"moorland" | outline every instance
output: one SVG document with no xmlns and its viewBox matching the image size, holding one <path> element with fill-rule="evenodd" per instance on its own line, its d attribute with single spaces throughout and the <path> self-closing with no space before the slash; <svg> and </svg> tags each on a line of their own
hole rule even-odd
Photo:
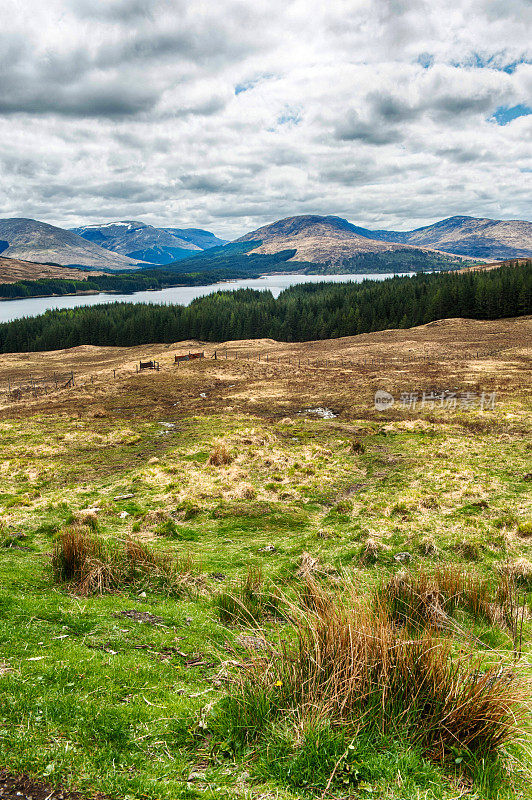
<svg viewBox="0 0 532 800">
<path fill-rule="evenodd" d="M 187 341 L 122 347 L 83 345 L 65 350 L 4 354 L 0 366 L 0 435 L 2 444 L 0 506 L 0 764 L 4 796 L 148 798 L 450 798 L 530 797 L 530 605 L 532 582 L 531 316 L 495 320 L 445 319 L 414 327 L 297 343 L 256 338 L 224 342 Z M 394 397 L 393 405 L 378 411 L 373 398 L 379 389 Z M 174 355 L 202 351 L 206 358 L 175 364 Z M 139 361 L 156 360 L 161 369 L 137 372 Z M 73 385 L 45 379 L 73 371 Z"/>
</svg>

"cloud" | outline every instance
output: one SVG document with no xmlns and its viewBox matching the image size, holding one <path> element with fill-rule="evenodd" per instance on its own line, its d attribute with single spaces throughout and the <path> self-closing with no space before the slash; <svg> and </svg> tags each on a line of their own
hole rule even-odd
<svg viewBox="0 0 532 800">
<path fill-rule="evenodd" d="M 532 123 L 532 52 L 526 32 L 532 22 L 532 5 L 524 0 L 423 0 L 333 0 L 326 4 L 313 0 L 223 0 L 219 4 L 179 0 L 49 0 L 43 5 L 24 0 L 4 0 L 0 50 L 0 165 L 4 216 L 31 216 L 69 227 L 90 220 L 130 218 L 168 226 L 210 227 L 227 239 L 280 217 L 298 213 L 336 214 L 364 227 L 409 228 L 455 214 L 529 218 L 530 139 Z"/>
<path fill-rule="evenodd" d="M 24 93 L 22 90 L 15 98 L 5 83 L 0 89 L 0 114 L 6 115 L 23 113 L 31 115 L 54 114 L 83 118 L 84 117 L 107 118 L 125 117 L 149 111 L 157 101 L 157 96 L 141 88 L 127 87 L 119 84 L 103 86 L 85 85 L 71 87 L 49 94 L 44 91 Z"/>
</svg>

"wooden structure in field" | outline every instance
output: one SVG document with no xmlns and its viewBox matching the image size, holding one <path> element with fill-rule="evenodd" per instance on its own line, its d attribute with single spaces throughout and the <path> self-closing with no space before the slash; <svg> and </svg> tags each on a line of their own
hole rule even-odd
<svg viewBox="0 0 532 800">
<path fill-rule="evenodd" d="M 154 370 L 159 371 L 160 367 L 158 361 L 151 360 L 146 362 L 140 361 L 137 368 L 137 372 L 148 370 Z"/>
<path fill-rule="evenodd" d="M 202 352 L 189 353 L 184 355 L 174 355 L 174 363 L 179 363 L 188 361 L 192 360 L 201 359 L 205 358 L 205 354 L 202 350 Z"/>
</svg>

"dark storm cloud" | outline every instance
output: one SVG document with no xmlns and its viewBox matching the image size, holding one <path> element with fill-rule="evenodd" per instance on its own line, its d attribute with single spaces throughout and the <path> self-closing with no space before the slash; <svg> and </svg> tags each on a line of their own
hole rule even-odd
<svg viewBox="0 0 532 800">
<path fill-rule="evenodd" d="M 398 167 L 389 166 L 385 168 L 379 168 L 374 164 L 369 164 L 366 162 L 357 166 L 347 165 L 343 166 L 339 165 L 323 170 L 319 173 L 319 181 L 330 182 L 346 186 L 364 185 L 383 177 L 399 171 Z"/>
<path fill-rule="evenodd" d="M 238 193 L 242 189 L 241 185 L 229 180 L 213 176 L 197 174 L 199 175 L 185 175 L 181 176 L 180 180 L 183 187 L 188 190 L 204 193 L 218 193 L 231 194 Z"/>
<path fill-rule="evenodd" d="M 394 94 L 385 90 L 369 92 L 365 98 L 365 116 L 362 118 L 358 111 L 353 109 L 348 111 L 336 126 L 335 136 L 343 141 L 358 140 L 367 144 L 380 145 L 396 143 L 405 137 L 408 124 L 424 118 L 435 120 L 441 123 L 453 122 L 458 118 L 478 114 L 487 114 L 496 106 L 500 95 L 500 88 L 484 87 L 477 89 L 470 87 L 449 89 L 445 88 L 441 77 L 424 87 L 425 91 L 417 96 L 415 100 L 409 100 L 405 94 Z"/>
<path fill-rule="evenodd" d="M 75 190 L 76 197 L 85 198 L 89 197 L 99 200 L 109 200 L 116 201 L 125 200 L 129 203 L 142 203 L 162 200 L 169 188 L 168 186 L 152 187 L 139 181 L 127 180 L 115 180 L 87 185 L 80 182 L 76 184 L 49 181 L 40 193 L 43 199 L 58 201 L 62 199 L 67 200 Z"/>
<path fill-rule="evenodd" d="M 367 100 L 371 107 L 374 115 L 381 121 L 390 124 L 401 123 L 415 118 L 421 110 L 414 108 L 402 97 L 398 97 L 386 92 L 372 92 L 367 95 Z"/>
<path fill-rule="evenodd" d="M 92 185 L 83 193 L 109 199 L 127 199 L 128 201 L 141 202 L 160 199 L 168 188 L 168 186 L 155 187 L 147 185 L 141 181 L 127 180 L 116 180 Z"/>
<path fill-rule="evenodd" d="M 463 115 L 489 112 L 493 107 L 496 101 L 495 97 L 489 92 L 479 96 L 461 96 L 457 94 L 445 94 L 431 101 L 426 104 L 426 110 L 442 117 L 452 118 Z"/>
<path fill-rule="evenodd" d="M 436 150 L 436 154 L 448 160 L 458 164 L 466 164 L 485 160 L 490 156 L 483 150 L 481 151 L 469 148 L 456 147 L 452 148 L 441 148 Z"/>
</svg>

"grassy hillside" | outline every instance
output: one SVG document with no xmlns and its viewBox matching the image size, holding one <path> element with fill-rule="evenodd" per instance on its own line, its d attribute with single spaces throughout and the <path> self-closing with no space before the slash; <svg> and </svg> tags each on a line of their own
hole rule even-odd
<svg viewBox="0 0 532 800">
<path fill-rule="evenodd" d="M 89 276 L 101 276 L 102 272 L 90 272 L 61 266 L 57 264 L 46 264 L 24 261 L 0 256 L 0 297 L 3 297 L 6 290 L 6 285 L 10 286 L 20 281 L 24 281 L 32 285 L 39 280 L 56 279 L 81 282 L 86 281 Z"/>
<path fill-rule="evenodd" d="M 514 701 L 528 686 L 531 629 L 528 614 L 532 586 L 531 417 L 528 367 L 530 320 L 485 323 L 459 321 L 294 347 L 263 341 L 272 363 L 209 359 L 172 368 L 173 352 L 198 347 L 198 343 L 143 351 L 161 361 L 162 372 L 136 375 L 133 364 L 143 352 L 91 348 L 28 357 L 7 356 L 0 375 L 24 375 L 37 357 L 43 371 L 76 365 L 77 385 L 42 398 L 0 403 L 0 433 L 3 444 L 0 551 L 0 766 L 48 784 L 116 798 L 360 797 L 399 798 L 530 798 L 530 767 L 526 703 Z M 310 660 L 282 660 L 296 642 L 299 613 L 319 634 L 324 618 L 337 634 L 344 623 L 328 608 L 324 593 L 332 596 L 367 644 L 377 596 L 395 623 L 383 629 L 412 665 L 440 653 L 433 666 L 452 664 L 454 695 L 468 701 L 468 718 L 454 716 L 452 744 L 440 705 L 418 707 L 393 692 L 395 716 L 384 718 L 376 708 L 356 730 L 332 704 L 327 682 L 314 688 L 315 714 L 290 678 Z M 493 408 L 400 404 L 380 413 L 373 406 L 374 390 L 418 392 L 438 387 L 473 394 L 497 392 Z M 405 598 L 419 573 L 439 582 L 443 616 L 431 627 L 426 619 L 405 627 Z M 492 720 L 502 707 L 524 714 L 521 735 L 512 734 L 490 753 L 488 736 L 471 739 L 471 721 L 481 705 L 480 719 Z M 527 604 L 522 630 L 500 586 L 515 578 L 515 601 Z M 330 361 L 327 367 L 311 369 L 294 366 L 295 347 Z M 383 366 L 334 366 L 349 354 L 390 360 Z M 487 341 L 496 354 L 477 360 L 470 349 Z M 332 406 L 338 417 L 320 420 L 311 409 Z M 233 343 L 243 356 L 252 342 Z M 336 648 L 335 663 L 348 651 Z"/>
</svg>

